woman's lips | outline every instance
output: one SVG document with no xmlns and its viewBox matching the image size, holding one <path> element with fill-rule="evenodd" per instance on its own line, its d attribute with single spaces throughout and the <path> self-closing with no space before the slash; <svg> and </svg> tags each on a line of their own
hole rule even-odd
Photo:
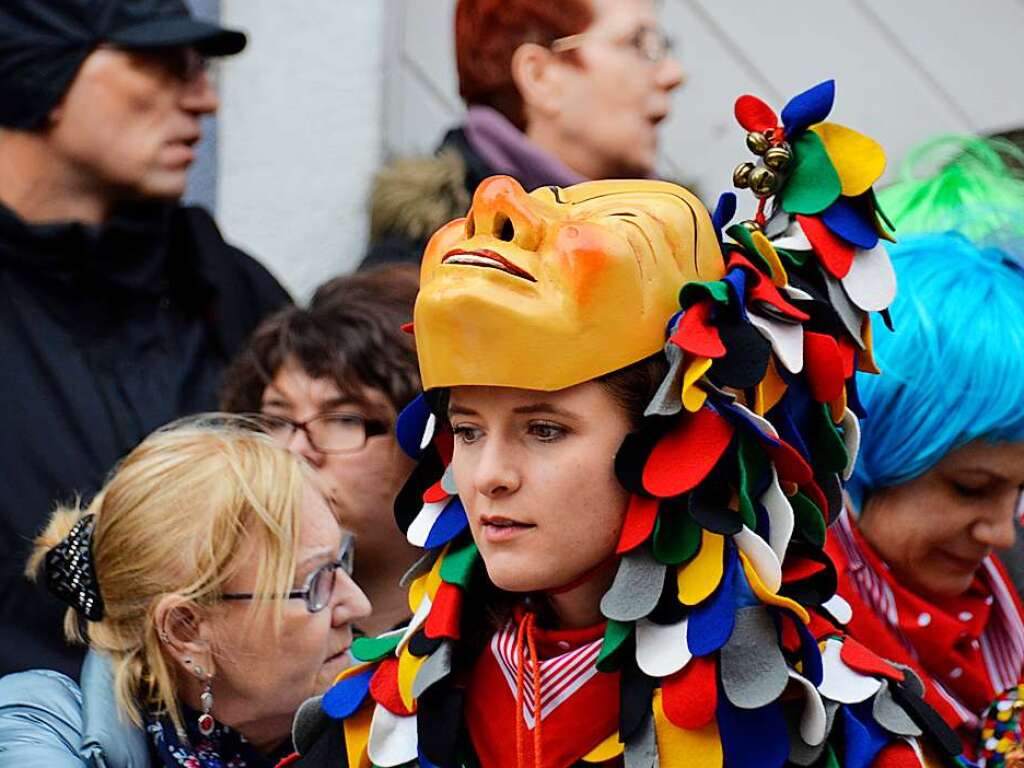
<svg viewBox="0 0 1024 768">
<path fill-rule="evenodd" d="M 325 659 L 325 665 L 331 664 L 343 660 L 347 660 L 347 656 L 351 645 L 346 645 L 343 649 Z"/>
<path fill-rule="evenodd" d="M 481 520 L 481 530 L 485 539 L 492 542 L 504 542 L 518 537 L 537 527 L 535 525 L 522 523 L 508 518 L 484 516 Z"/>
</svg>

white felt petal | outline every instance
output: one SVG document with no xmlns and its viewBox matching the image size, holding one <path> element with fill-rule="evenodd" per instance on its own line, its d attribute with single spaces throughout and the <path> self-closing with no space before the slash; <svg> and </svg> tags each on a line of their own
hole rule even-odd
<svg viewBox="0 0 1024 768">
<path fill-rule="evenodd" d="M 910 745 L 918 759 L 922 768 L 929 765 L 924 755 L 923 751 L 917 738 L 905 738 L 904 740 Z"/>
<path fill-rule="evenodd" d="M 846 625 L 852 620 L 853 614 L 853 610 L 849 603 L 842 597 L 838 594 L 834 594 L 830 599 L 823 603 L 821 607 L 825 610 L 842 625 Z"/>
<path fill-rule="evenodd" d="M 421 450 L 425 450 L 433 439 L 436 428 L 437 420 L 434 413 L 430 413 L 425 426 L 424 432 L 421 438 L 420 447 Z"/>
<path fill-rule="evenodd" d="M 745 406 L 738 402 L 731 403 L 733 408 L 743 413 L 746 418 L 757 425 L 760 430 L 774 438 L 778 438 L 778 433 L 773 424 L 767 419 L 755 413 Z"/>
<path fill-rule="evenodd" d="M 814 299 L 810 294 L 792 285 L 782 286 L 783 293 L 786 293 L 789 299 L 800 301 L 800 300 L 807 301 Z"/>
<path fill-rule="evenodd" d="M 825 281 L 829 299 L 848 334 L 861 349 L 866 348 L 861 337 L 864 314 L 849 298 L 839 281 L 825 270 L 821 268 L 820 272 Z"/>
<path fill-rule="evenodd" d="M 791 324 L 765 318 L 752 311 L 747 314 L 750 322 L 770 343 L 775 354 L 786 369 L 793 373 L 799 373 L 803 367 L 803 328 L 801 324 Z"/>
<path fill-rule="evenodd" d="M 896 294 L 896 276 L 887 251 L 881 241 L 873 249 L 857 249 L 849 272 L 841 281 L 844 289 L 852 302 L 863 310 L 868 312 L 885 310 L 891 303 Z"/>
<path fill-rule="evenodd" d="M 854 704 L 865 700 L 874 695 L 881 686 L 881 680 L 862 675 L 848 667 L 840 658 L 841 642 L 833 637 L 826 641 L 825 649 L 822 653 L 823 673 L 823 680 L 818 689 L 821 694 L 827 698 L 843 704 Z"/>
<path fill-rule="evenodd" d="M 415 715 L 400 717 L 395 715 L 382 706 L 377 704 L 372 718 L 368 743 L 368 755 L 373 765 L 388 768 L 401 765 L 417 759 L 418 736 L 417 731 L 417 719 Z"/>
<path fill-rule="evenodd" d="M 848 456 L 848 463 L 842 475 L 844 481 L 848 481 L 852 475 L 855 467 L 857 457 L 859 453 L 861 436 L 859 419 L 848 407 L 844 413 L 842 424 L 844 442 Z"/>
<path fill-rule="evenodd" d="M 411 638 L 426 621 L 429 615 L 432 604 L 431 600 L 428 596 L 424 595 L 408 626 L 404 629 L 404 633 L 394 651 L 395 657 L 399 657 L 408 644 Z"/>
<path fill-rule="evenodd" d="M 447 493 L 453 496 L 458 494 L 457 487 L 455 483 L 454 472 L 454 464 L 449 464 L 444 473 L 441 480 L 441 488 Z"/>
<path fill-rule="evenodd" d="M 769 520 L 769 544 L 779 560 L 784 561 L 786 552 L 795 526 L 795 518 L 793 508 L 781 488 L 776 470 L 771 466 L 772 478 L 771 483 L 759 500 L 766 510 Z"/>
<path fill-rule="evenodd" d="M 804 742 L 810 746 L 817 746 L 825 740 L 827 733 L 827 720 L 825 708 L 818 691 L 810 681 L 793 670 L 789 670 L 790 679 L 796 681 L 804 688 L 805 704 L 800 723 L 800 735 Z"/>
<path fill-rule="evenodd" d="M 771 241 L 773 246 L 777 249 L 781 249 L 798 251 L 810 251 L 814 249 L 799 223 L 794 219 L 783 235 Z"/>
<path fill-rule="evenodd" d="M 445 499 L 439 502 L 425 503 L 408 528 L 406 535 L 409 542 L 415 546 L 423 548 L 431 530 L 450 500 Z"/>
<path fill-rule="evenodd" d="M 780 560 L 771 546 L 760 536 L 744 525 L 740 531 L 732 537 L 739 548 L 747 557 L 765 587 L 773 593 L 777 593 L 782 584 L 782 568 Z"/>
<path fill-rule="evenodd" d="M 636 622 L 636 657 L 639 668 L 647 675 L 657 678 L 664 678 L 684 668 L 692 657 L 686 638 L 688 619 L 671 625 L 658 625 L 646 619 L 641 619 Z"/>
</svg>

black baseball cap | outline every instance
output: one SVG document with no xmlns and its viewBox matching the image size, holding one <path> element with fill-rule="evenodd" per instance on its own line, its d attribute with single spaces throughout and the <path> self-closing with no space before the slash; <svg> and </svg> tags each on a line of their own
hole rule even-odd
<svg viewBox="0 0 1024 768">
<path fill-rule="evenodd" d="M 136 50 L 189 46 L 208 56 L 233 55 L 243 50 L 247 42 L 245 34 L 193 17 L 183 0 L 0 0 L 0 126 L 19 129 L 34 129 L 44 124 L 47 116 L 69 87 L 83 61 L 97 46 L 104 44 Z"/>
</svg>

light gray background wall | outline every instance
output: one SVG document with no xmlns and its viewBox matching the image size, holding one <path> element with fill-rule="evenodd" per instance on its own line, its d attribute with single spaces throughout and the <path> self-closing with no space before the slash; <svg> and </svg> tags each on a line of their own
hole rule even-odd
<svg viewBox="0 0 1024 768">
<path fill-rule="evenodd" d="M 461 119 L 452 50 L 452 0 L 220 0 L 222 20 L 249 30 L 252 46 L 221 72 L 223 108 L 219 122 L 217 202 L 220 220 L 228 236 L 264 260 L 300 295 L 333 274 L 353 268 L 361 258 L 366 236 L 365 197 L 373 170 L 388 156 L 432 150 L 447 127 Z M 834 118 L 879 139 L 890 153 L 889 178 L 910 146 L 943 131 L 982 131 L 1024 124 L 1020 76 L 1024 69 L 1024 0 L 988 0 L 967 5 L 960 0 L 791 0 L 773 5 L 742 0 L 662 0 L 665 26 L 674 37 L 690 82 L 675 95 L 673 116 L 664 124 L 661 172 L 674 178 L 693 180 L 707 201 L 730 187 L 731 168 L 747 157 L 742 132 L 732 118 L 732 102 L 741 93 L 753 91 L 779 108 L 787 97 L 829 76 L 839 84 Z M 212 0 L 194 0 L 210 8 Z"/>
</svg>

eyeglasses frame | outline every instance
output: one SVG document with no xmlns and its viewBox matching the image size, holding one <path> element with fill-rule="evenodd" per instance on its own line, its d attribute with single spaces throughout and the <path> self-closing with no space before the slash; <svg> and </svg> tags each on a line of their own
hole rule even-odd
<svg viewBox="0 0 1024 768">
<path fill-rule="evenodd" d="M 327 455 L 343 455 L 355 453 L 364 448 L 369 438 L 390 433 L 391 426 L 388 422 L 377 419 L 369 419 L 356 413 L 344 412 L 329 412 L 318 414 L 303 421 L 299 421 L 274 414 L 261 413 L 247 414 L 255 421 L 265 427 L 270 426 L 265 422 L 276 421 L 288 424 L 292 430 L 288 437 L 289 442 L 296 430 L 301 430 L 305 435 L 311 447 L 319 453 Z M 362 422 L 364 437 L 363 443 L 359 447 L 350 449 L 324 449 L 317 444 L 308 428 L 309 423 L 341 416 Z"/>
</svg>

